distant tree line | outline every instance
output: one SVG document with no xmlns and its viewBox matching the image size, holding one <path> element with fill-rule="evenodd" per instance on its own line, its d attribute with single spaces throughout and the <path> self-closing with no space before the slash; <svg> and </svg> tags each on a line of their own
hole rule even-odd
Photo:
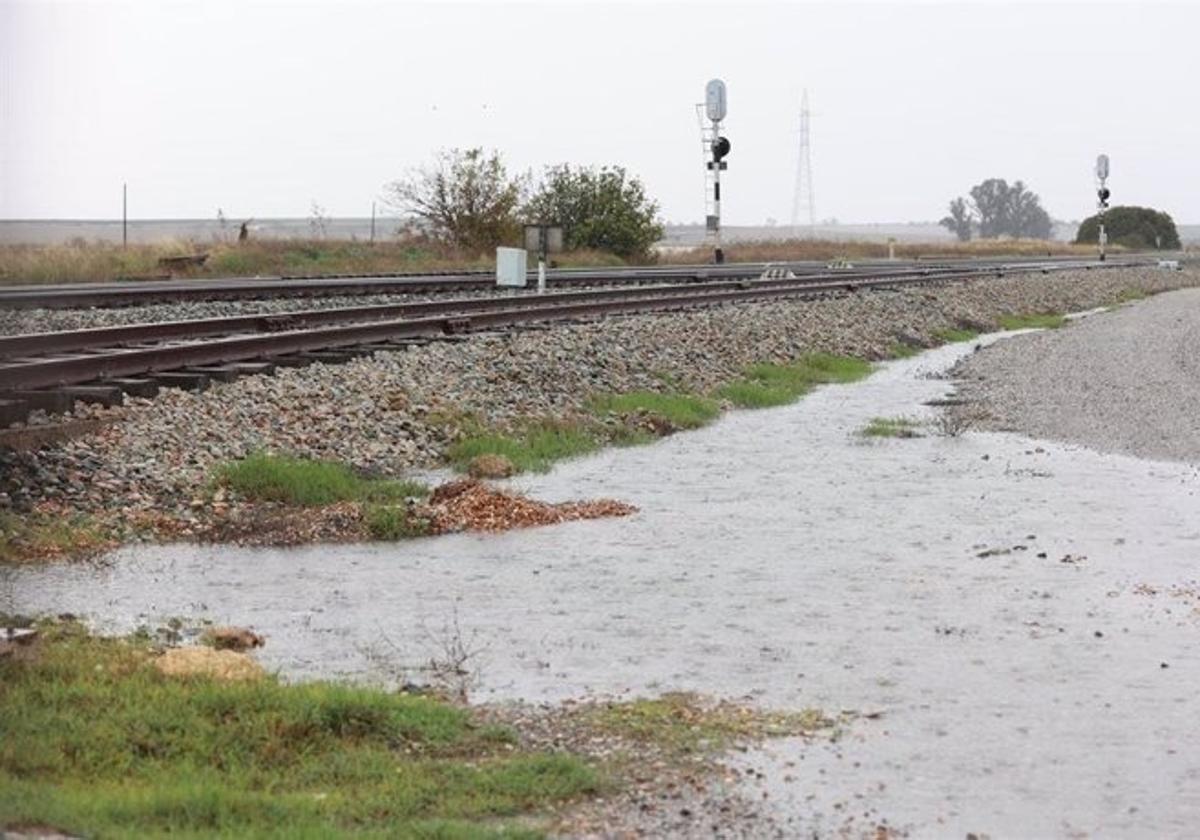
<svg viewBox="0 0 1200 840">
<path fill-rule="evenodd" d="M 938 223 L 955 234 L 960 241 L 969 241 L 973 235 L 986 239 L 1005 237 L 1037 239 L 1050 239 L 1054 227 L 1049 215 L 1040 204 L 1040 199 L 1019 180 L 1010 185 L 1005 179 L 990 178 L 972 187 L 967 197 L 954 198 L 949 205 L 949 214 Z"/>
<path fill-rule="evenodd" d="M 1173 218 L 1166 213 L 1143 207 L 1129 206 L 1116 206 L 1105 211 L 1102 217 L 1110 243 L 1137 250 L 1165 249 L 1174 250 L 1181 248 L 1181 243 Z M 1098 242 L 1101 215 L 1097 214 L 1086 219 L 1080 225 L 1075 241 L 1080 244 Z"/>
<path fill-rule="evenodd" d="M 536 186 L 531 174 L 511 174 L 498 152 L 485 153 L 482 148 L 442 150 L 431 164 L 413 169 L 405 177 L 385 185 L 385 202 L 406 217 L 421 233 L 464 250 L 482 251 L 521 241 L 522 224 L 537 222 L 563 226 L 565 247 L 603 250 L 628 258 L 644 256 L 664 232 L 658 217 L 659 205 L 648 196 L 642 183 L 619 166 L 575 167 L 565 164 L 547 167 Z"/>
</svg>

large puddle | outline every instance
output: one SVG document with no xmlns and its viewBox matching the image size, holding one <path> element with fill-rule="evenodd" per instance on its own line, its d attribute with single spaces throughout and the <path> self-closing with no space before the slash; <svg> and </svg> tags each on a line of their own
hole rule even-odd
<svg viewBox="0 0 1200 840">
<path fill-rule="evenodd" d="M 883 819 L 918 836 L 1188 836 L 1200 817 L 1200 502 L 1196 468 L 1111 456 L 996 433 L 864 441 L 857 433 L 873 416 L 935 417 L 924 401 L 946 396 L 952 385 L 938 376 L 971 347 L 956 344 L 886 365 L 862 384 L 824 387 L 791 407 L 729 414 L 713 426 L 647 447 L 609 451 L 515 483 L 541 499 L 613 497 L 639 505 L 640 515 L 491 536 L 460 535 L 391 545 L 323 546 L 283 551 L 185 545 L 121 550 L 106 567 L 65 566 L 0 572 L 0 608 L 79 613 L 115 630 L 176 616 L 250 625 L 269 638 L 260 659 L 291 677 L 373 675 L 377 654 L 409 664 L 435 656 L 455 616 L 481 675 L 474 699 L 554 700 L 588 694 L 649 694 L 681 689 L 754 700 L 769 706 L 867 710 L 882 715 L 860 720 L 833 746 L 778 743 L 743 760 L 767 775 L 756 783 L 796 832 L 825 836 Z"/>
</svg>

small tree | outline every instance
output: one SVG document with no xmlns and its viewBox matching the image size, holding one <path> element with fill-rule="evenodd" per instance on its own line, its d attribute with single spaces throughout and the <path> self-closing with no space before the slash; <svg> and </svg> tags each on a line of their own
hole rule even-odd
<svg viewBox="0 0 1200 840">
<path fill-rule="evenodd" d="M 949 205 L 949 214 L 938 223 L 945 227 L 956 236 L 958 240 L 964 242 L 969 241 L 972 230 L 972 215 L 964 198 L 960 197 L 951 201 Z"/>
<path fill-rule="evenodd" d="M 621 167 L 573 167 L 564 164 L 547 168 L 536 193 L 525 206 L 523 214 L 531 222 L 555 223 L 563 226 L 567 248 L 591 248 L 607 251 L 626 258 L 644 257 L 664 233 L 658 218 L 658 204 L 648 197 L 640 180 L 631 176 Z"/>
<path fill-rule="evenodd" d="M 505 165 L 497 151 L 486 155 L 481 148 L 444 150 L 438 153 L 432 166 L 414 168 L 408 176 L 385 186 L 385 203 L 406 216 L 431 237 L 464 249 L 485 250 L 519 239 L 518 209 L 526 190 L 526 178 L 509 176 Z"/>
<path fill-rule="evenodd" d="M 1175 224 L 1171 216 L 1166 213 L 1149 208 L 1132 206 L 1117 206 L 1106 211 L 1103 216 L 1106 232 L 1113 243 L 1137 250 L 1146 250 L 1159 248 L 1171 250 L 1179 249 L 1181 244 Z M 1093 244 L 1098 241 L 1100 216 L 1094 215 L 1084 220 L 1079 227 L 1075 241 L 1079 244 Z"/>
</svg>

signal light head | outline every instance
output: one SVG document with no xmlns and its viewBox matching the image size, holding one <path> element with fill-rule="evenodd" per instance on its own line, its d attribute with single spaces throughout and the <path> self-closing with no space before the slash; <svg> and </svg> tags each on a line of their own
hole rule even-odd
<svg viewBox="0 0 1200 840">
<path fill-rule="evenodd" d="M 731 145 L 728 139 L 723 136 L 718 136 L 713 142 L 711 148 L 714 160 L 720 161 L 731 151 Z"/>
</svg>

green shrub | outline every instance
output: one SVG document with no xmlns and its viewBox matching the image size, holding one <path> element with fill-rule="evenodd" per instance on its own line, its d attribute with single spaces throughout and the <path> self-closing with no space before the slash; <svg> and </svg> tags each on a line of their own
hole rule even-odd
<svg viewBox="0 0 1200 840">
<path fill-rule="evenodd" d="M 659 416 L 676 428 L 683 429 L 695 429 L 707 424 L 719 415 L 720 409 L 716 401 L 696 395 L 647 391 L 635 391 L 621 394 L 597 395 L 592 398 L 591 405 L 595 412 L 622 415 L 645 413 Z"/>
<path fill-rule="evenodd" d="M 252 454 L 240 460 L 221 465 L 214 470 L 217 481 L 249 499 L 259 501 L 274 501 L 303 506 L 320 506 L 342 501 L 373 501 L 396 500 L 428 494 L 428 489 L 417 482 L 364 478 L 342 463 L 260 453 Z"/>
<path fill-rule="evenodd" d="M 1177 250 L 1182 247 L 1174 221 L 1167 213 L 1143 207 L 1131 206 L 1118 206 L 1108 209 L 1102 216 L 1098 214 L 1085 219 L 1081 224 L 1075 240 L 1076 244 L 1094 244 L 1098 242 L 1099 226 L 1102 218 L 1110 243 L 1136 250 L 1151 250 L 1156 249 Z"/>
</svg>

